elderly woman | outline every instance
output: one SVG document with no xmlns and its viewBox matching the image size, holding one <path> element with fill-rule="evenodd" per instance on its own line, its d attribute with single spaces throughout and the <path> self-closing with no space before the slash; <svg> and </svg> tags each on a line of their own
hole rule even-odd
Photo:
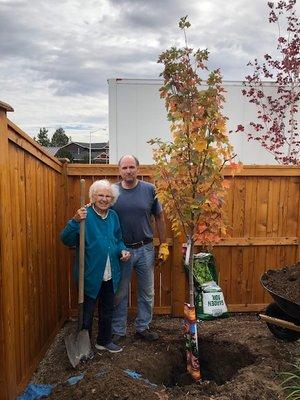
<svg viewBox="0 0 300 400">
<path fill-rule="evenodd" d="M 120 261 L 126 261 L 130 258 L 130 254 L 127 250 L 122 239 L 121 231 L 118 217 L 115 211 L 108 208 L 117 201 L 119 193 L 117 186 L 111 184 L 106 180 L 98 180 L 91 185 L 89 191 L 91 206 L 78 209 L 73 219 L 69 220 L 66 225 L 61 234 L 62 241 L 66 246 L 77 246 L 77 259 L 75 263 L 74 274 L 78 282 L 78 257 L 80 222 L 85 218 L 85 265 L 84 282 L 83 329 L 87 329 L 91 332 L 95 307 L 98 302 L 98 332 L 96 348 L 102 350 L 107 350 L 111 352 L 118 352 L 123 349 L 111 341 L 111 324 L 114 298 L 114 294 L 117 290 L 120 278 Z"/>
</svg>

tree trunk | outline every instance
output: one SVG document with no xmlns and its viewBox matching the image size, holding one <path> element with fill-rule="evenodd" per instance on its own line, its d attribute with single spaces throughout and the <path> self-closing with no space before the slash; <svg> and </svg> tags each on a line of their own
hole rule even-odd
<svg viewBox="0 0 300 400">
<path fill-rule="evenodd" d="M 191 307 L 194 307 L 194 288 L 193 269 L 193 263 L 194 257 L 193 259 L 194 247 L 194 240 L 195 239 L 192 238 L 188 239 L 188 244 L 190 241 L 190 251 L 188 263 L 189 267 L 189 302 Z"/>
</svg>

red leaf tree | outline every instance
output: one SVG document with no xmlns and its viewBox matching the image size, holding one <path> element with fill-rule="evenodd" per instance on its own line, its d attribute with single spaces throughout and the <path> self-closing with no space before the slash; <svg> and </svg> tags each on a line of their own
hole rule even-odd
<svg viewBox="0 0 300 400">
<path fill-rule="evenodd" d="M 299 52 L 300 48 L 300 24 L 295 9 L 297 0 L 281 0 L 276 3 L 268 1 L 269 13 L 269 22 L 278 25 L 278 33 L 277 43 L 278 57 L 274 58 L 268 54 L 264 54 L 264 62 L 260 63 L 257 58 L 248 64 L 254 68 L 253 74 L 246 76 L 244 83 L 245 87 L 242 92 L 257 109 L 257 121 L 249 123 L 254 129 L 254 133 L 247 133 L 249 139 L 258 141 L 264 149 L 272 153 L 276 161 L 281 164 L 299 164 L 300 141 L 297 120 L 297 115 L 299 108 L 298 104 L 300 96 L 299 82 L 300 62 Z M 262 81 L 275 80 L 276 95 L 267 94 L 266 87 Z M 245 131 L 244 127 L 240 124 L 236 131 Z M 280 31 L 282 22 L 285 26 L 285 34 Z"/>
</svg>

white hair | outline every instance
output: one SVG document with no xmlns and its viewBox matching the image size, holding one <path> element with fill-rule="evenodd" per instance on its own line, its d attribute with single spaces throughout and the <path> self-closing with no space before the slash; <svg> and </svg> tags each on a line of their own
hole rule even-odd
<svg viewBox="0 0 300 400">
<path fill-rule="evenodd" d="M 113 184 L 112 184 L 107 180 L 105 179 L 101 179 L 103 180 L 98 180 L 93 182 L 89 189 L 89 198 L 91 203 L 93 202 L 93 198 L 95 193 L 100 189 L 107 189 L 111 191 L 111 194 L 113 198 L 111 204 L 113 204 L 117 201 L 119 194 L 119 189 L 117 185 Z"/>
</svg>

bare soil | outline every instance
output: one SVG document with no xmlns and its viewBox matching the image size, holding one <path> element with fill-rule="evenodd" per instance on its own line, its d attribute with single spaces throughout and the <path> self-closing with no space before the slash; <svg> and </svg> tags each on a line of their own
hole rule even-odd
<svg viewBox="0 0 300 400">
<path fill-rule="evenodd" d="M 116 399 L 120 400 L 133 399 L 153 400 L 158 399 L 174 399 L 261 400 L 285 399 L 280 384 L 280 374 L 291 369 L 289 363 L 300 357 L 300 342 L 283 342 L 271 334 L 264 322 L 258 320 L 256 314 L 233 314 L 229 318 L 199 323 L 198 327 L 201 369 L 203 378 L 201 383 L 194 383 L 186 373 L 185 347 L 183 335 L 183 320 L 178 318 L 162 317 L 155 317 L 151 327 L 160 334 L 160 341 L 149 343 L 134 339 L 134 329 L 132 320 L 129 324 L 129 330 L 123 351 L 114 355 L 104 351 L 96 351 L 93 359 L 74 370 L 70 365 L 66 354 L 63 337 L 76 327 L 76 322 L 68 322 L 56 337 L 52 345 L 33 377 L 32 382 L 58 385 L 53 389 L 50 399 L 83 399 Z M 68 384 L 66 379 L 79 374 L 84 374 L 83 379 L 73 385 Z M 142 374 L 134 378 L 126 373 L 126 369 Z"/>
<path fill-rule="evenodd" d="M 282 297 L 300 305 L 300 262 L 299 262 L 291 266 L 278 270 L 270 270 L 265 273 L 262 279 L 264 284 L 268 289 Z"/>
</svg>

